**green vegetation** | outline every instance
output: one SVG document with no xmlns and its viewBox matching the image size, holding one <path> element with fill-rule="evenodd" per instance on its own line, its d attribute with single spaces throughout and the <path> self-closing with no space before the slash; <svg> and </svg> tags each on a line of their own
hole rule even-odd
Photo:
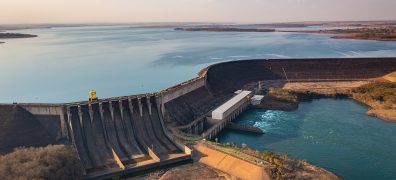
<svg viewBox="0 0 396 180">
<path fill-rule="evenodd" d="M 201 137 L 197 135 L 186 133 L 183 132 L 175 128 L 170 128 L 170 130 L 174 137 L 178 139 L 177 140 L 184 144 L 188 145 L 192 145 L 194 144 L 201 139 Z"/>
<path fill-rule="evenodd" d="M 342 39 L 359 39 L 372 40 L 391 41 L 395 41 L 396 39 L 396 27 L 394 26 L 381 26 L 383 27 L 378 27 L 372 28 L 374 27 L 366 28 L 345 29 L 327 30 L 321 30 L 317 32 L 319 33 L 334 34 L 346 34 L 348 35 L 342 36 L 336 36 L 333 38 Z"/>
<path fill-rule="evenodd" d="M 394 72 L 389 74 L 385 76 L 384 75 L 384 79 L 385 79 L 392 82 L 396 82 L 396 72 Z"/>
<path fill-rule="evenodd" d="M 216 32 L 275 32 L 275 29 L 267 29 L 249 28 L 243 28 L 225 27 L 195 27 L 193 28 L 175 28 L 176 31 L 199 31 Z"/>
<path fill-rule="evenodd" d="M 245 143 L 240 146 L 233 143 L 220 144 L 215 142 L 207 141 L 206 144 L 212 148 L 223 152 L 247 161 L 261 165 L 267 168 L 271 173 L 273 179 L 330 179 L 339 179 L 337 176 L 325 170 L 312 165 L 303 160 L 295 160 L 290 158 L 285 154 L 277 154 L 272 152 L 266 151 L 261 151 L 255 150 L 249 147 Z"/>
<path fill-rule="evenodd" d="M 375 82 L 377 83 L 372 83 L 364 85 L 360 87 L 353 89 L 354 97 L 355 98 L 371 106 L 375 106 L 373 108 L 378 107 L 376 108 L 391 109 L 396 105 L 396 83 L 386 82 Z"/>
<path fill-rule="evenodd" d="M 286 154 L 278 154 L 268 151 L 261 151 L 255 150 L 244 144 L 241 146 L 239 146 L 233 143 L 234 142 L 224 144 L 208 141 L 207 143 L 216 149 L 244 160 L 257 164 L 263 164 L 268 163 L 276 167 L 272 170 L 274 175 L 275 179 L 282 179 L 282 175 L 284 175 L 283 161 L 288 160 L 288 155 Z"/>
<path fill-rule="evenodd" d="M 271 88 L 273 87 L 269 88 L 268 95 L 273 97 L 277 99 L 279 101 L 289 103 L 294 103 L 298 101 L 297 98 L 297 96 L 292 93 L 288 90 L 283 89 L 279 88 Z"/>
<path fill-rule="evenodd" d="M 0 156 L 0 179 L 4 180 L 11 179 L 52 179 L 56 180 L 77 179 L 82 179 L 83 173 L 83 169 L 79 159 L 76 151 L 73 147 L 69 146 L 61 145 L 50 145 L 46 147 L 34 148 L 20 148 L 16 149 L 11 153 L 4 155 Z"/>
<path fill-rule="evenodd" d="M 223 144 L 210 141 L 207 141 L 207 144 L 211 145 L 214 148 L 218 150 L 234 156 L 249 162 L 257 164 L 264 163 L 263 161 L 260 161 L 260 159 L 258 159 L 251 155 L 246 153 L 245 151 L 250 151 L 256 153 L 261 153 L 258 151 L 256 151 L 248 147 L 243 148 L 238 146 L 233 143 L 229 143 Z"/>
<path fill-rule="evenodd" d="M 375 82 L 377 83 L 372 83 L 353 89 L 353 98 L 357 100 L 370 106 L 372 108 L 366 113 L 369 115 L 381 118 L 382 119 L 392 121 L 396 121 L 396 83 L 388 82 Z"/>
<path fill-rule="evenodd" d="M 335 90 L 329 90 L 327 94 L 322 94 L 320 93 L 307 90 L 305 91 L 298 91 L 290 90 L 279 88 L 270 88 L 268 94 L 268 96 L 272 97 L 277 101 L 287 103 L 297 103 L 300 101 L 304 100 L 308 100 L 326 97 L 343 98 L 348 97 L 348 95 L 346 94 L 339 93 Z"/>
<path fill-rule="evenodd" d="M 37 35 L 26 34 L 14 33 L 0 33 L 0 39 L 18 38 L 28 38 L 37 37 Z"/>
</svg>

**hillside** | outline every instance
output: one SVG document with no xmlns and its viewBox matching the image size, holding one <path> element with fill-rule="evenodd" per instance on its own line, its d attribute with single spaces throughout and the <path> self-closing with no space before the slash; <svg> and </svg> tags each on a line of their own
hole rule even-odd
<svg viewBox="0 0 396 180">
<path fill-rule="evenodd" d="M 384 76 L 383 78 L 387 80 L 392 82 L 396 82 L 396 71 L 394 72 Z"/>
<path fill-rule="evenodd" d="M 81 164 L 76 151 L 72 146 L 58 145 L 48 145 L 50 146 L 35 148 L 19 148 L 11 153 L 4 155 L 0 155 L 0 179 L 5 180 L 13 180 L 17 179 L 21 180 L 26 179 L 36 179 L 59 180 L 78 179 L 82 179 L 83 173 Z"/>
<path fill-rule="evenodd" d="M 353 89 L 352 97 L 357 100 L 370 106 L 372 108 L 368 111 L 368 115 L 375 116 L 385 120 L 394 121 L 396 122 L 396 83 L 384 82 L 378 82 L 376 83 L 372 83 Z"/>
<path fill-rule="evenodd" d="M 0 108 L 0 153 L 5 153 L 11 151 L 16 147 L 23 146 L 42 146 L 50 144 L 50 137 L 48 133 L 40 122 L 30 113 L 21 107 L 16 105 L 1 105 Z"/>
</svg>

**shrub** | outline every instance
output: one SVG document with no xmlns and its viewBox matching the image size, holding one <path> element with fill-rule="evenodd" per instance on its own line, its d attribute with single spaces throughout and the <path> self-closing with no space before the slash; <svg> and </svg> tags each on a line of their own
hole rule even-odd
<svg viewBox="0 0 396 180">
<path fill-rule="evenodd" d="M 384 82 L 375 82 L 377 83 L 372 83 L 364 85 L 360 87 L 353 89 L 353 93 L 359 94 L 360 98 L 366 101 L 377 101 L 383 103 L 391 104 L 396 102 L 396 83 Z"/>
<path fill-rule="evenodd" d="M 82 179 L 83 173 L 82 166 L 79 159 L 76 151 L 73 147 L 69 146 L 61 145 L 50 145 L 46 147 L 32 148 L 34 147 L 26 148 L 17 148 L 12 152 L 8 154 L 0 156 L 0 179 L 4 180 L 13 179 L 29 180 L 32 179 L 52 179 L 56 180 L 71 179 Z"/>
</svg>

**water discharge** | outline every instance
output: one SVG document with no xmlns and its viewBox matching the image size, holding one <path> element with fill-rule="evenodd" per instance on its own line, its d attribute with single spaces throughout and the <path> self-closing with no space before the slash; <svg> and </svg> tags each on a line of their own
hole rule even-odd
<svg viewBox="0 0 396 180">
<path fill-rule="evenodd" d="M 264 110 L 249 110 L 236 120 L 240 123 L 253 125 L 262 129 L 266 134 L 259 136 L 249 135 L 230 131 L 226 131 L 221 134 L 219 138 L 221 142 L 234 142 L 238 144 L 245 143 L 254 148 L 262 150 L 268 150 L 280 153 L 285 153 L 297 159 L 305 159 L 314 164 L 318 165 L 336 173 L 346 179 L 358 179 L 362 180 L 381 179 L 396 179 L 396 170 L 395 166 L 396 158 L 396 140 L 394 137 L 396 130 L 396 123 L 386 122 L 374 117 L 370 117 L 365 114 L 367 107 L 351 100 L 322 99 L 309 102 L 300 103 L 299 109 L 291 112 Z"/>
</svg>

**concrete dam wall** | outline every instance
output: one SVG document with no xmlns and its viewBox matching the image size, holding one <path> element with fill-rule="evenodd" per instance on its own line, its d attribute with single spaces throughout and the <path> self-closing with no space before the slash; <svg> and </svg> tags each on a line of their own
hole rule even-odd
<svg viewBox="0 0 396 180">
<path fill-rule="evenodd" d="M 172 126 L 179 126 L 188 129 L 186 126 L 191 125 L 191 130 L 186 130 L 186 132 L 192 132 L 197 121 L 221 104 L 225 102 L 235 91 L 242 88 L 248 83 L 258 81 L 273 80 L 305 81 L 320 80 L 354 80 L 374 78 L 396 71 L 396 58 L 337 58 L 333 59 L 297 59 L 245 60 L 226 62 L 212 65 L 206 69 L 205 80 L 205 86 L 177 98 L 165 104 L 166 111 L 165 116 L 166 122 Z"/>
<path fill-rule="evenodd" d="M 92 103 L 84 102 L 61 104 L 8 104 L 0 105 L 0 153 L 6 153 L 19 146 L 42 146 L 61 143 L 68 144 L 73 144 L 76 148 L 88 179 L 107 178 L 151 169 L 173 163 L 182 162 L 191 159 L 191 150 L 177 141 L 169 134 L 164 126 L 158 95 L 134 95 L 100 100 Z"/>
<path fill-rule="evenodd" d="M 225 94 L 233 92 L 247 83 L 262 80 L 276 80 L 280 79 L 287 80 L 291 80 L 344 79 L 365 79 L 379 77 L 394 71 L 396 71 L 396 58 L 337 58 L 333 59 L 282 59 L 260 60 L 249 60 L 228 62 L 216 64 L 209 67 L 206 76 L 207 81 L 206 83 L 211 92 L 215 94 Z"/>
<path fill-rule="evenodd" d="M 8 104 L 0 105 L 0 153 L 8 152 L 18 146 L 41 146 L 59 143 L 71 143 L 76 147 L 87 174 L 87 178 L 101 178 L 141 171 L 168 164 L 190 159 L 191 150 L 176 141 L 171 134 L 167 132 L 166 126 L 179 127 L 187 132 L 201 134 L 212 126 L 206 118 L 212 110 L 224 103 L 232 96 L 234 91 L 240 89 L 246 84 L 251 82 L 280 79 L 293 81 L 328 80 L 334 79 L 351 80 L 374 78 L 396 71 L 396 58 L 359 58 L 355 59 L 300 59 L 266 60 L 250 60 L 226 62 L 213 65 L 200 72 L 198 77 L 177 85 L 155 94 L 147 95 L 133 95 L 103 99 L 93 103 L 82 102 L 59 104 Z"/>
<path fill-rule="evenodd" d="M 112 170 L 112 173 L 120 173 L 126 170 L 134 170 L 148 165 L 153 166 L 180 160 L 185 160 L 190 158 L 190 154 L 185 152 L 184 147 L 179 145 L 170 139 L 162 125 L 160 113 L 157 102 L 157 97 L 153 95 L 114 100 L 104 100 L 93 103 L 70 105 L 66 106 L 67 112 L 67 118 L 72 136 L 72 142 L 76 145 L 79 155 L 86 170 L 90 177 L 95 178 L 104 176 L 107 172 L 104 175 L 102 169 Z"/>
<path fill-rule="evenodd" d="M 28 111 L 22 107 L 18 105 L 0 105 L 0 154 L 5 153 L 12 151 L 15 147 L 24 146 L 43 146 L 55 143 L 56 140 L 40 121 L 32 114 Z"/>
</svg>

